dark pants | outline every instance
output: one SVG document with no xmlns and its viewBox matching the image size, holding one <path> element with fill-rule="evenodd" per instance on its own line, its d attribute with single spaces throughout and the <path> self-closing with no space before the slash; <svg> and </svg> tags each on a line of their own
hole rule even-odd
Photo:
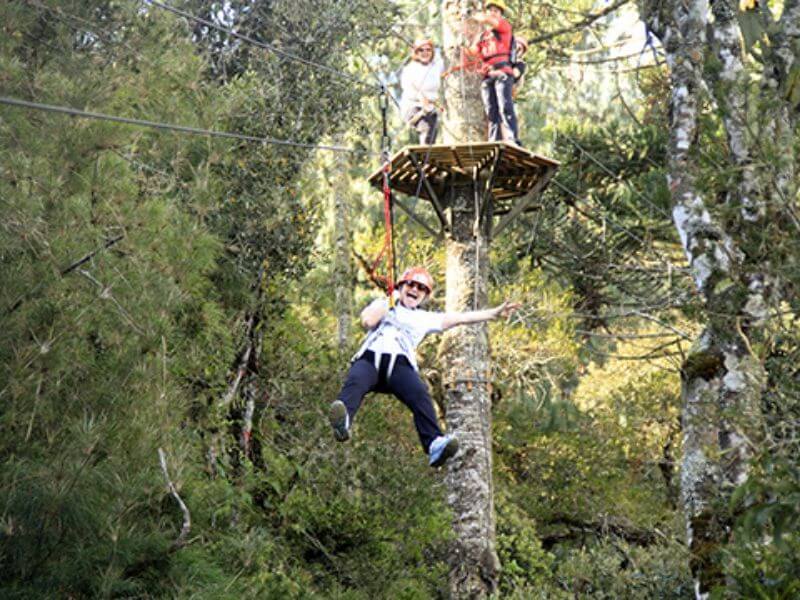
<svg viewBox="0 0 800 600">
<path fill-rule="evenodd" d="M 419 107 L 412 108 L 406 116 L 406 121 L 412 123 L 419 136 L 419 144 L 424 145 L 430 145 L 434 143 L 437 135 L 438 113 L 435 109 L 429 112 L 425 112 Z"/>
<path fill-rule="evenodd" d="M 489 141 L 508 141 L 519 144 L 519 133 L 512 95 L 514 78 L 504 74 L 499 76 L 486 78 L 482 81 L 481 90 L 485 113 L 489 121 Z"/>
<path fill-rule="evenodd" d="M 426 386 L 409 362 L 404 356 L 398 356 L 391 376 L 387 382 L 386 373 L 390 356 L 386 355 L 381 356 L 380 370 L 374 369 L 374 352 L 368 351 L 351 365 L 346 380 L 338 397 L 346 406 L 352 422 L 366 394 L 371 392 L 392 393 L 412 411 L 415 425 L 421 443 L 426 453 L 433 439 L 442 434 L 438 424 L 432 402 Z"/>
</svg>

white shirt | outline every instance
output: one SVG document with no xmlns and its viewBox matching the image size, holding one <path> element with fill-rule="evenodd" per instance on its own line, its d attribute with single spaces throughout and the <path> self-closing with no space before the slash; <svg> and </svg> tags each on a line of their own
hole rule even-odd
<svg viewBox="0 0 800 600">
<path fill-rule="evenodd" d="M 434 101 L 438 99 L 441 78 L 444 68 L 442 59 L 438 55 L 427 65 L 413 59 L 404 67 L 401 74 L 401 80 L 402 94 L 400 102 L 402 115 L 407 115 L 412 108 L 421 107 L 424 99 Z"/>
<path fill-rule="evenodd" d="M 394 309 L 387 314 L 382 321 L 369 334 L 354 358 L 360 357 L 365 351 L 370 350 L 377 354 L 405 355 L 413 366 L 417 370 L 416 355 L 416 349 L 426 336 L 431 333 L 438 333 L 443 331 L 444 313 L 407 308 L 400 303 L 396 303 Z M 372 302 L 369 307 L 388 306 L 388 300 L 384 298 Z"/>
</svg>

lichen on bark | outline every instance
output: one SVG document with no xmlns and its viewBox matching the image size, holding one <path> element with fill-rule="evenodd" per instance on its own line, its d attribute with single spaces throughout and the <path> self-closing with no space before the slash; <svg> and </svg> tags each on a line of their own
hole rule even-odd
<svg viewBox="0 0 800 600">
<path fill-rule="evenodd" d="M 449 493 L 447 499 L 453 513 L 454 540 L 450 560 L 450 589 L 453 597 L 476 598 L 486 597 L 496 591 L 500 568 L 496 550 L 491 447 L 491 399 L 488 375 L 490 368 L 488 330 L 485 324 L 456 328 L 445 333 L 440 348 L 448 429 L 457 435 L 462 450 L 449 463 L 446 478 Z M 461 311 L 484 307 L 487 300 L 486 282 L 488 271 L 488 227 L 485 223 L 491 223 L 491 212 L 482 228 L 475 230 L 474 192 L 470 181 L 451 187 L 446 199 L 451 222 L 451 232 L 446 242 L 447 271 L 446 311 Z"/>
<path fill-rule="evenodd" d="M 731 532 L 725 500 L 735 487 L 747 480 L 753 432 L 759 430 L 759 401 L 764 388 L 764 368 L 752 351 L 752 339 L 758 339 L 775 299 L 769 295 L 778 288 L 764 272 L 769 263 L 752 251 L 764 248 L 757 233 L 769 214 L 764 169 L 755 169 L 748 75 L 742 60 L 738 26 L 727 2 L 713 2 L 711 8 L 705 0 L 673 0 L 660 3 L 640 2 L 647 25 L 661 38 L 667 57 L 672 88 L 668 178 L 673 204 L 673 218 L 699 291 L 705 303 L 706 328 L 683 364 L 682 417 L 684 438 L 681 471 L 681 498 L 697 598 L 705 598 L 715 585 L 726 585 L 716 555 Z M 717 115 L 725 129 L 731 167 L 738 177 L 727 191 L 725 206 L 738 209 L 739 220 L 720 219 L 716 210 L 708 205 L 697 183 L 696 151 L 699 107 L 706 91 L 715 92 Z M 710 51 L 705 42 L 708 33 L 712 43 Z"/>
</svg>

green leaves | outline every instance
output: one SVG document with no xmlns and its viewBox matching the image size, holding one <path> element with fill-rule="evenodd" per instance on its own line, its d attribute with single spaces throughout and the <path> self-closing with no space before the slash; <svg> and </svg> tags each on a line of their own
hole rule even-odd
<svg viewBox="0 0 800 600">
<path fill-rule="evenodd" d="M 795 61 L 788 73 L 784 83 L 785 97 L 796 110 L 800 105 L 800 63 Z"/>
<path fill-rule="evenodd" d="M 757 44 L 765 39 L 766 31 L 763 18 L 758 9 L 758 2 L 753 0 L 749 0 L 746 2 L 741 2 L 736 16 L 740 27 L 746 50 L 750 53 Z"/>
</svg>

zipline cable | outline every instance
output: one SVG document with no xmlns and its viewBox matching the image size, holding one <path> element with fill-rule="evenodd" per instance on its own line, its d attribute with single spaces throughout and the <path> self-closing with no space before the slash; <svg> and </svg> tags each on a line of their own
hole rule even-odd
<svg viewBox="0 0 800 600">
<path fill-rule="evenodd" d="M 38 0 L 26 0 L 27 4 L 36 8 L 46 11 L 53 18 L 63 23 L 77 34 L 84 35 L 88 33 L 92 36 L 94 36 L 110 46 L 120 45 L 130 51 L 132 56 L 147 64 L 152 68 L 160 68 L 153 60 L 145 56 L 130 44 L 123 40 L 116 40 L 105 30 L 101 24 L 91 21 L 65 11 L 59 7 L 54 8 L 42 3 Z M 183 84 L 185 81 L 175 76 L 170 70 L 164 72 L 173 82 Z M 83 29 L 69 22 L 80 24 L 89 29 Z"/>
<path fill-rule="evenodd" d="M 168 123 L 158 122 L 93 112 L 67 107 L 26 101 L 8 97 L 0 96 L 0 104 L 21 108 L 50 112 L 91 119 L 120 123 L 124 124 L 212 137 L 218 137 L 274 145 L 340 152 L 357 153 L 363 151 L 342 146 L 313 144 L 269 137 L 254 136 L 232 132 L 205 129 Z M 374 152 L 364 151 L 369 154 L 375 154 Z"/>
<path fill-rule="evenodd" d="M 366 87 L 374 89 L 378 87 L 348 73 L 299 56 L 279 49 L 273 46 L 227 28 L 182 10 L 155 0 L 146 0 L 147 3 L 154 6 L 196 22 L 256 46 L 260 47 L 286 59 L 301 63 L 311 67 L 316 68 Z"/>
<path fill-rule="evenodd" d="M 376 86 L 381 90 L 381 94 L 385 92 L 388 93 L 388 98 L 392 100 L 392 102 L 399 112 L 401 109 L 399 102 L 395 97 L 388 89 L 387 85 L 378 73 L 369 63 L 369 62 L 358 49 L 354 48 L 352 51 L 359 57 L 364 65 L 377 82 Z"/>
<path fill-rule="evenodd" d="M 107 33 L 102 31 L 102 25 L 72 14 L 66 12 L 60 8 L 52 8 L 42 3 L 38 0 L 25 0 L 30 5 L 46 11 L 54 18 L 64 23 L 76 33 L 86 33 L 86 31 L 81 29 L 76 26 L 69 23 L 70 20 L 90 28 L 91 35 L 96 36 L 105 42 L 111 45 L 120 45 L 126 48 L 138 59 L 153 67 L 157 67 L 153 61 L 140 53 L 129 44 L 124 41 L 112 39 Z M 164 74 L 177 83 L 185 83 L 174 76 L 168 71 Z M 271 87 L 276 87 L 276 84 Z M 390 97 L 394 100 L 393 96 Z"/>
</svg>

